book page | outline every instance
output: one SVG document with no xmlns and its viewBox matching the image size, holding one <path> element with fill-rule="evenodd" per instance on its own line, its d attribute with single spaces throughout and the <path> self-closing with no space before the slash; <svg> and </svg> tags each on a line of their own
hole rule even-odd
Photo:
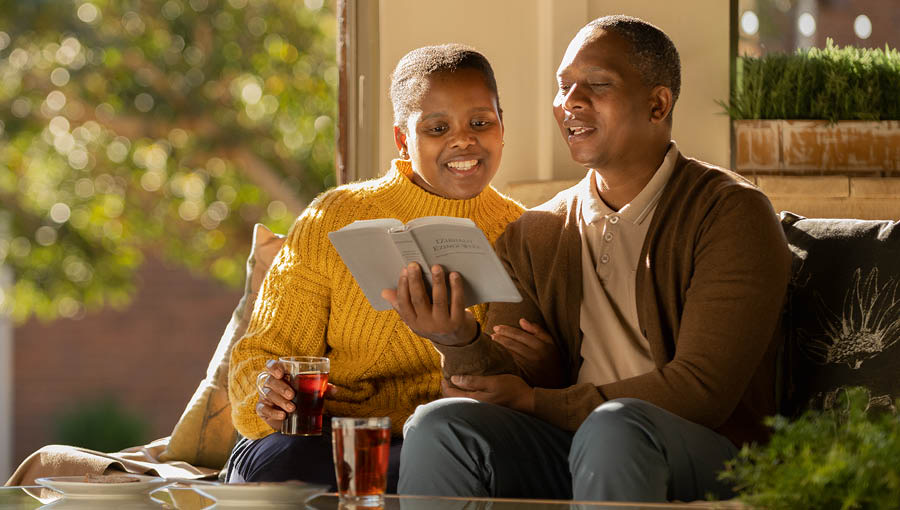
<svg viewBox="0 0 900 510">
<path fill-rule="evenodd" d="M 444 216 L 427 216 L 410 220 L 405 226 L 405 228 L 411 230 L 426 225 L 438 224 L 439 225 L 455 225 L 463 227 L 478 228 L 474 221 L 468 218 L 463 218 Z"/>
<path fill-rule="evenodd" d="M 432 277 L 429 269 L 429 265 L 418 245 L 417 241 L 409 230 L 404 229 L 392 229 L 390 235 L 401 257 L 404 267 L 412 262 L 416 262 L 422 268 L 427 291 L 431 293 Z M 396 288 L 396 283 L 390 288 Z"/>
<path fill-rule="evenodd" d="M 428 264 L 428 268 L 436 264 L 443 266 L 447 272 L 459 272 L 463 277 L 466 300 L 466 306 L 487 302 L 521 302 L 521 297 L 484 234 L 471 220 L 466 220 L 469 224 L 453 221 L 440 224 L 433 222 L 408 227 Z"/>
<path fill-rule="evenodd" d="M 404 228 L 403 224 L 400 220 L 393 218 L 380 218 L 382 219 L 362 220 L 357 220 L 342 228 L 340 231 L 353 230 L 362 228 L 366 228 L 370 229 L 374 228 L 378 228 L 386 231 L 395 228 Z"/>
</svg>

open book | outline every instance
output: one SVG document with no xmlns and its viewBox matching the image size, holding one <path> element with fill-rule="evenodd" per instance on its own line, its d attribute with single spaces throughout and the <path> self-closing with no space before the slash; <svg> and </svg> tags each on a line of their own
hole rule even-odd
<svg viewBox="0 0 900 510">
<path fill-rule="evenodd" d="M 485 302 L 519 302 L 522 298 L 482 231 L 470 219 L 440 216 L 416 218 L 406 224 L 396 219 L 358 220 L 337 231 L 329 233 L 329 238 L 374 309 L 379 311 L 392 309 L 390 304 L 380 296 L 384 288 L 395 289 L 403 268 L 411 262 L 416 262 L 422 267 L 429 292 L 432 284 L 431 266 L 440 264 L 448 274 L 455 271 L 463 276 L 466 307 Z"/>
</svg>

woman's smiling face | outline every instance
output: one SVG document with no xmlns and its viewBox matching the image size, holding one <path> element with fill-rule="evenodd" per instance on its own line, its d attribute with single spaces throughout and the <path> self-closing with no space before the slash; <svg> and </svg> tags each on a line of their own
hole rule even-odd
<svg viewBox="0 0 900 510">
<path fill-rule="evenodd" d="M 395 126 L 395 139 L 399 149 L 407 149 L 414 173 L 413 179 L 416 184 L 433 194 L 452 199 L 467 199 L 478 195 L 490 182 L 499 168 L 503 142 L 503 128 L 496 95 L 487 85 L 481 72 L 474 69 L 462 69 L 452 73 L 443 72 L 430 75 L 427 79 L 427 86 L 418 106 L 409 116 L 404 131 Z"/>
</svg>

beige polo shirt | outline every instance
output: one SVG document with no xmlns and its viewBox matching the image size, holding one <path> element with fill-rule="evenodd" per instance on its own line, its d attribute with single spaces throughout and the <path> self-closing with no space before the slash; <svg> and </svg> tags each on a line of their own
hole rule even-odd
<svg viewBox="0 0 900 510">
<path fill-rule="evenodd" d="M 678 154 L 677 148 L 673 140 L 662 163 L 644 189 L 630 202 L 617 211 L 613 210 L 599 197 L 596 172 L 591 172 L 591 196 L 584 198 L 578 216 L 582 247 L 583 299 L 581 304 L 580 325 L 583 336 L 581 351 L 583 362 L 578 375 L 578 382 L 600 385 L 643 374 L 655 368 L 651 358 L 647 339 L 641 334 L 637 314 L 635 282 L 641 249 L 658 201 L 672 173 Z"/>
</svg>

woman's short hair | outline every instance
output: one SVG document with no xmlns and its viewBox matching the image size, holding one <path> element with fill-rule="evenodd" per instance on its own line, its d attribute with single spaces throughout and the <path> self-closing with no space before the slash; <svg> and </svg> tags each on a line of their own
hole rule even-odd
<svg viewBox="0 0 900 510">
<path fill-rule="evenodd" d="M 414 109 L 418 107 L 420 101 L 426 90 L 428 77 L 433 74 L 446 72 L 451 73 L 464 69 L 475 69 L 483 75 L 485 84 L 496 96 L 499 111 L 499 95 L 493 70 L 486 57 L 471 47 L 463 44 L 453 43 L 422 47 L 411 51 L 401 58 L 391 76 L 390 96 L 393 108 L 394 124 L 405 132 L 407 120 Z"/>
</svg>

